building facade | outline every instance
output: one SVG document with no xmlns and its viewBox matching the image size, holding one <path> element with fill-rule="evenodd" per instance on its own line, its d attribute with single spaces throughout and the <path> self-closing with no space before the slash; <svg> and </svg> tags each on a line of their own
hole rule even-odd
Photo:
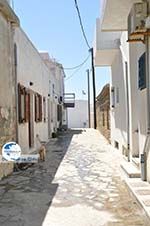
<svg viewBox="0 0 150 226">
<path fill-rule="evenodd" d="M 11 140 L 12 141 L 16 140 L 16 127 L 17 123 L 16 118 L 16 104 L 15 106 L 16 100 L 15 94 L 16 90 L 16 77 L 14 68 L 13 45 L 14 35 L 14 31 L 17 26 L 19 26 L 19 19 L 11 9 L 8 3 L 4 0 L 0 0 L 0 73 L 0 128 L 0 155 L 1 153 L 2 147 L 4 143 Z M 4 163 L 0 162 L 0 177 L 5 176 L 7 176 L 11 171 L 12 173 L 13 165 L 12 163 Z"/>
<path fill-rule="evenodd" d="M 28 154 L 37 150 L 37 135 L 39 136 L 41 141 L 47 142 L 50 137 L 60 129 L 67 123 L 66 116 L 66 108 L 64 105 L 64 73 L 63 66 L 49 57 L 48 53 L 39 53 L 20 26 L 18 18 L 10 6 L 8 1 L 4 0 L 0 0 L 0 68 L 1 72 L 0 81 L 1 86 L 0 91 L 0 151 L 6 142 L 15 141 L 20 145 L 23 154 Z M 13 163 L 4 163 L 0 162 L 0 178 L 7 175 L 13 171 Z"/>
<path fill-rule="evenodd" d="M 110 94 L 111 98 L 110 102 L 111 108 L 111 143 L 123 153 L 131 163 L 135 161 L 141 170 L 142 170 L 140 163 L 144 155 L 144 168 L 145 180 L 150 181 L 150 156 L 149 117 L 149 80 L 149 64 L 150 66 L 149 57 L 149 37 L 147 32 L 148 28 L 148 15 L 149 10 L 148 5 L 149 1 L 144 1 L 132 0 L 126 1 L 106 0 L 102 2 L 102 9 L 101 18 L 97 20 L 96 27 L 95 52 L 95 66 L 109 66 L 111 69 L 111 77 Z"/>
<path fill-rule="evenodd" d="M 96 104 L 97 123 L 97 127 L 100 132 L 105 136 L 108 141 L 110 141 L 110 88 L 109 84 L 106 84 L 103 88 L 101 92 L 97 97 Z"/>
<path fill-rule="evenodd" d="M 68 127 L 71 128 L 89 128 L 88 111 L 88 101 L 86 100 L 75 100 L 75 107 L 73 108 L 68 109 Z"/>
</svg>

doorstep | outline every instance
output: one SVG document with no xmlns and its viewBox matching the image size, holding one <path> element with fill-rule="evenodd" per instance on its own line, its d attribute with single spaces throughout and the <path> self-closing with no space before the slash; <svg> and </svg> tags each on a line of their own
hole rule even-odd
<svg viewBox="0 0 150 226">
<path fill-rule="evenodd" d="M 140 178 L 141 177 L 141 173 L 139 169 L 131 162 L 128 162 L 124 160 L 121 164 L 121 167 L 126 174 L 129 178 Z"/>
<path fill-rule="evenodd" d="M 125 182 L 127 185 L 129 189 L 132 193 L 136 199 L 137 201 L 141 206 L 144 210 L 146 214 L 149 218 L 150 220 L 150 183 L 143 181 L 139 178 L 127 178 L 126 177 Z"/>
</svg>

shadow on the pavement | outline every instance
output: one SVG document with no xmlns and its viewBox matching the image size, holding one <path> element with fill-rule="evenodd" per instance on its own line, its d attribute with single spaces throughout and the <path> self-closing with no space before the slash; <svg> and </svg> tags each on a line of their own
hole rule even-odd
<svg viewBox="0 0 150 226">
<path fill-rule="evenodd" d="M 51 139 L 46 146 L 47 151 L 46 160 L 47 161 L 36 164 L 24 171 L 15 172 L 10 176 L 0 181 L 0 225 L 7 226 L 11 225 L 12 226 L 18 225 L 29 226 L 42 226 L 47 211 L 50 207 L 58 187 L 58 184 L 52 183 L 52 182 L 59 167 L 67 151 L 73 136 L 73 135 L 82 133 L 82 130 L 68 130 L 70 131 L 60 133 L 59 138 Z"/>
</svg>

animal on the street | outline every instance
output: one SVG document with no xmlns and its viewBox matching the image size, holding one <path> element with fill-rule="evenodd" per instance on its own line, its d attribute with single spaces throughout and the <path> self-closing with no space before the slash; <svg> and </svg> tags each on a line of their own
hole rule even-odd
<svg viewBox="0 0 150 226">
<path fill-rule="evenodd" d="M 39 159 L 42 161 L 45 161 L 46 157 L 46 149 L 44 145 L 42 143 L 38 134 L 37 133 L 36 137 L 39 144 L 38 151 L 39 155 Z"/>
</svg>

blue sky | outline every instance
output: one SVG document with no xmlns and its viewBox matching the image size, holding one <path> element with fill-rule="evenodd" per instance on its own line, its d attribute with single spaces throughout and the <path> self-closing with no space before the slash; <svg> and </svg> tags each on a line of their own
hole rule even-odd
<svg viewBox="0 0 150 226">
<path fill-rule="evenodd" d="M 75 66 L 81 63 L 88 55 L 88 49 L 82 35 L 80 28 L 76 10 L 75 7 L 74 0 L 43 0 L 45 1 L 37 0 L 14 0 L 14 8 L 16 13 L 19 17 L 21 22 L 22 27 L 38 50 L 42 51 L 48 51 L 50 55 L 55 58 L 66 67 L 70 67 Z M 90 44 L 92 45 L 93 42 L 96 18 L 100 16 L 100 0 L 94 0 L 90 1 L 84 0 L 78 0 L 78 4 L 80 9 L 83 22 L 87 37 Z M 91 68 L 90 57 L 86 64 L 70 79 L 65 82 L 66 92 L 75 92 L 77 98 L 83 98 L 82 91 L 83 90 L 87 91 L 87 87 L 86 70 Z M 96 70 L 96 90 L 98 94 L 105 83 L 106 84 L 109 80 L 109 68 L 101 68 Z M 68 78 L 75 71 L 65 71 Z M 85 95 L 84 99 L 87 97 Z"/>
</svg>

